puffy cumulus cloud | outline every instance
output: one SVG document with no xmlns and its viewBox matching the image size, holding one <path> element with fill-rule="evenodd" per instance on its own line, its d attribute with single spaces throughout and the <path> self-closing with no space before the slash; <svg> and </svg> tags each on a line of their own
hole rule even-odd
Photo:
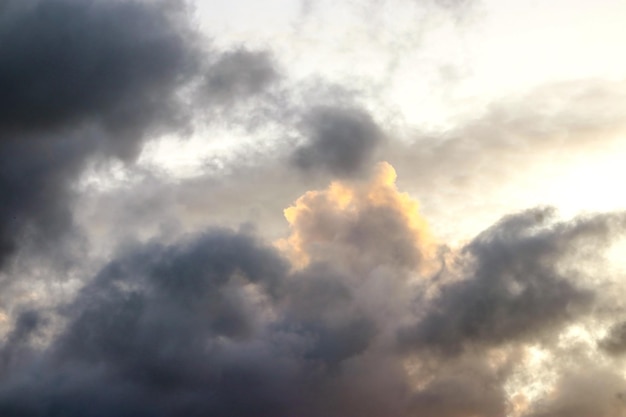
<svg viewBox="0 0 626 417">
<path fill-rule="evenodd" d="M 580 217 L 568 222 L 547 222 L 554 212 L 549 209 L 535 209 L 506 217 L 471 241 L 463 250 L 459 277 L 439 288 L 431 307 L 425 310 L 422 317 L 416 325 L 403 330 L 400 334 L 401 345 L 434 348 L 446 353 L 457 354 L 470 344 L 500 345 L 522 338 L 537 338 L 547 331 L 558 332 L 564 323 L 574 320 L 593 301 L 594 291 L 585 262 L 597 263 L 599 254 L 616 238 L 624 233 L 626 218 L 623 213 Z"/>
<path fill-rule="evenodd" d="M 3 372 L 0 393 L 0 409 L 3 415 L 135 415 L 199 415 L 214 414 L 240 416 L 321 415 L 402 415 L 402 400 L 406 387 L 400 364 L 372 347 L 377 331 L 368 316 L 352 305 L 352 289 L 343 285 L 340 279 L 327 270 L 313 268 L 289 277 L 286 263 L 274 249 L 264 246 L 253 237 L 219 230 L 170 246 L 152 244 L 129 252 L 112 262 L 81 290 L 75 300 L 59 310 L 67 325 L 41 353 L 33 346 L 25 366 L 13 366 Z M 35 327 L 19 322 L 10 339 L 17 341 L 4 351 L 8 362 L 18 363 L 14 346 L 20 341 L 25 353 L 29 335 Z M 317 315 L 321 305 L 329 310 L 326 321 Z M 300 300 L 307 300 L 308 306 L 302 306 Z"/>
<path fill-rule="evenodd" d="M 427 268 L 433 260 L 436 248 L 425 218 L 418 212 L 418 203 L 408 195 L 397 190 L 395 169 L 387 163 L 383 162 L 378 164 L 370 180 L 363 182 L 334 182 L 325 190 L 307 192 L 284 212 L 292 230 L 291 236 L 278 245 L 288 251 L 296 264 L 303 265 L 322 260 L 331 260 L 338 265 L 344 264 L 349 270 L 369 269 L 377 265 L 390 265 L 418 270 Z"/>
<path fill-rule="evenodd" d="M 4 415 L 156 415 L 203 415 L 207 413 L 232 414 L 224 406 L 247 408 L 264 403 L 270 408 L 277 398 L 265 397 L 265 379 L 277 370 L 263 364 L 265 345 L 259 324 L 263 321 L 257 310 L 263 310 L 263 293 L 270 297 L 286 270 L 282 261 L 271 249 L 264 248 L 250 237 L 217 230 L 176 246 L 149 245 L 126 254 L 105 267 L 61 313 L 69 323 L 40 359 L 44 361 L 25 373 L 23 382 L 7 383 L 8 373 L 3 373 L 0 407 Z M 239 402 L 238 386 L 243 390 L 255 386 L 257 398 L 248 405 Z M 18 324 L 9 339 L 24 340 L 28 330 Z M 33 389 L 40 394 L 36 402 L 28 401 Z M 156 393 L 164 394 L 172 390 L 165 399 L 150 398 Z M 250 369 L 246 363 L 257 362 L 258 369 Z M 238 341 L 243 341 L 236 350 L 229 347 Z M 232 415 L 251 412 L 233 410 Z M 260 339 L 248 344 L 253 336 Z"/>
</svg>

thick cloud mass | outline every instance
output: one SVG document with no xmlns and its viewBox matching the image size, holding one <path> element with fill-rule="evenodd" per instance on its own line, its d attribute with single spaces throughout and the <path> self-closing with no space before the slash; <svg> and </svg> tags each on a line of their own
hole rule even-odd
<svg viewBox="0 0 626 417">
<path fill-rule="evenodd" d="M 554 331 L 556 326 L 574 318 L 593 299 L 593 291 L 576 286 L 582 279 L 578 271 L 564 268 L 563 263 L 567 256 L 577 256 L 580 263 L 581 257 L 596 255 L 584 251 L 601 249 L 615 232 L 623 233 L 626 217 L 622 215 L 610 215 L 578 219 L 573 222 L 541 226 L 551 211 L 537 209 L 508 217 L 480 235 L 465 248 L 469 264 L 467 268 L 472 278 L 446 284 L 440 289 L 433 307 L 415 327 L 402 333 L 404 343 L 436 347 L 448 353 L 458 353 L 466 342 L 497 344 L 505 343 L 520 337 L 529 337 L 542 330 L 549 329 Z"/>
<path fill-rule="evenodd" d="M 192 113 L 199 110 L 184 99 L 184 91 L 199 85 L 202 94 L 189 94 L 206 105 L 205 97 L 210 96 L 212 105 L 228 103 L 253 95 L 276 76 L 271 60 L 264 53 L 241 50 L 223 55 L 210 51 L 205 54 L 199 43 L 201 36 L 193 29 L 184 2 L 77 0 L 38 0 L 29 2 L 7 1 L 0 13 L 0 180 L 0 193 L 3 197 L 0 213 L 0 266 L 15 252 L 22 239 L 45 240 L 57 237 L 71 225 L 71 188 L 88 162 L 115 157 L 130 162 L 136 157 L 144 142 L 162 133 L 181 132 L 187 128 Z"/>
<path fill-rule="evenodd" d="M 121 152 L 133 148 L 132 142 L 140 140 L 142 131 L 158 119 L 174 118 L 178 110 L 173 102 L 174 89 L 196 66 L 191 31 L 180 21 L 185 12 L 174 6 L 166 8 L 156 3 L 59 0 L 48 0 L 34 2 L 10 2 L 2 14 L 0 58 L 0 88 L 3 92 L 0 108 L 0 131 L 4 138 L 27 132 L 45 132 L 50 129 L 72 127 L 82 123 L 96 123 L 111 133 L 110 138 Z"/>
<path fill-rule="evenodd" d="M 0 193 L 4 197 L 0 211 L 0 263 L 16 250 L 17 241 L 33 233 L 38 239 L 56 236 L 70 225 L 71 215 L 67 207 L 71 185 L 89 158 L 96 155 L 112 155 L 125 158 L 136 154 L 145 136 L 159 126 L 171 126 L 179 116 L 174 95 L 176 88 L 190 73 L 196 65 L 191 32 L 184 25 L 184 12 L 175 6 L 167 8 L 150 3 L 59 0 L 29 2 L 9 2 L 4 6 L 0 19 L 0 89 L 3 93 L 0 102 Z"/>
<path fill-rule="evenodd" d="M 626 341 L 624 285 L 609 257 L 626 230 L 626 214 L 618 211 L 560 219 L 552 208 L 521 209 L 492 224 L 456 246 L 440 241 L 425 214 L 457 216 L 460 223 L 476 221 L 466 203 L 444 205 L 445 201 L 482 200 L 490 187 L 525 169 L 538 153 L 551 164 L 566 146 L 584 153 L 606 136 L 613 147 L 624 132 L 624 84 L 616 81 L 576 81 L 545 86 L 521 98 L 493 103 L 432 136 L 426 126 L 413 127 L 391 107 L 421 90 L 420 83 L 398 95 L 397 74 L 418 72 L 436 57 L 417 44 L 441 40 L 447 45 L 447 22 L 461 30 L 462 17 L 476 2 L 465 0 L 407 0 L 352 2 L 305 2 L 286 43 L 273 34 L 237 43 L 217 29 L 211 42 L 193 19 L 193 4 L 177 0 L 0 0 L 0 417 L 382 417 L 620 417 L 626 409 L 623 363 Z M 368 50 L 352 55 L 348 73 L 331 78 L 333 53 L 310 75 L 306 67 L 320 56 L 316 38 L 332 39 L 338 33 Z M 419 203 L 399 185 L 389 157 L 412 186 L 442 198 L 442 209 Z M 200 166 L 189 178 L 157 159 L 172 148 L 174 165 L 187 158 Z M 387 23 L 408 26 L 409 40 L 381 31 Z M 474 90 L 465 85 L 445 92 L 452 102 Z M 381 44 L 393 49 L 391 62 L 375 62 Z M 326 10 L 341 30 L 325 33 Z M 368 20 L 353 38 L 350 29 L 365 13 Z M 379 81 L 363 79 L 370 71 L 382 74 Z M 293 44 L 304 52 L 288 53 Z M 414 98 L 426 110 L 427 100 Z"/>
<path fill-rule="evenodd" d="M 291 235 L 273 246 L 250 234 L 214 228 L 169 245 L 150 243 L 129 248 L 107 265 L 68 303 L 51 310 L 22 312 L 1 351 L 0 412 L 3 416 L 269 416 L 430 416 L 501 415 L 511 407 L 503 386 L 515 373 L 523 346 L 494 352 L 491 348 L 526 338 L 545 328 L 555 331 L 594 300 L 592 292 L 577 286 L 571 279 L 586 274 L 569 256 L 580 257 L 590 245 L 598 249 L 623 229 L 623 215 L 581 217 L 570 222 L 549 222 L 550 211 L 538 209 L 507 217 L 474 239 L 457 257 L 454 268 L 437 270 L 431 237 L 414 201 L 396 189 L 394 168 L 383 162 L 368 181 L 335 182 L 326 189 L 306 193 L 284 212 L 291 225 Z M 424 347 L 434 347 L 452 355 L 433 355 Z"/>
</svg>

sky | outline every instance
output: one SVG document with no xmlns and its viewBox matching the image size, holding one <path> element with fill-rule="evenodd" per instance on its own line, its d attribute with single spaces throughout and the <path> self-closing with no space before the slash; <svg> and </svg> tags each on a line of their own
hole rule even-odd
<svg viewBox="0 0 626 417">
<path fill-rule="evenodd" d="M 336 0 L 0 0 L 0 415 L 8 417 L 206 417 L 626 417 L 626 194 L 622 192 L 626 169 L 626 3 L 620 0 Z"/>
</svg>

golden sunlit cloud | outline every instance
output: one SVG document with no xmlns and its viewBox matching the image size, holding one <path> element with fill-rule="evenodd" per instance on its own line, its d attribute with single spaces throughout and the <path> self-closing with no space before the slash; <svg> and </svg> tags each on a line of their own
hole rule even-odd
<svg viewBox="0 0 626 417">
<path fill-rule="evenodd" d="M 378 265 L 399 265 L 424 273 L 432 269 L 437 246 L 431 234 L 426 219 L 419 213 L 419 205 L 411 196 L 398 190 L 395 182 L 397 177 L 395 169 L 388 162 L 381 162 L 376 167 L 372 176 L 366 182 L 352 181 L 334 181 L 326 189 L 309 191 L 303 195 L 291 206 L 283 211 L 291 229 L 291 235 L 277 242 L 277 247 L 289 256 L 295 268 L 302 268 L 313 262 L 333 260 L 352 270 L 370 269 Z"/>
</svg>

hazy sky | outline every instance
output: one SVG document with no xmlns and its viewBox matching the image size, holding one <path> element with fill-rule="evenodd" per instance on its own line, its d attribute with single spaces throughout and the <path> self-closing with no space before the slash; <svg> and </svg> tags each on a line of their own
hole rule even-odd
<svg viewBox="0 0 626 417">
<path fill-rule="evenodd" d="M 626 2 L 615 0 L 538 1 L 488 0 L 189 0 L 0 0 L 0 416 L 132 417 L 618 417 L 626 415 L 626 263 L 626 193 L 622 192 L 626 169 Z"/>
</svg>

